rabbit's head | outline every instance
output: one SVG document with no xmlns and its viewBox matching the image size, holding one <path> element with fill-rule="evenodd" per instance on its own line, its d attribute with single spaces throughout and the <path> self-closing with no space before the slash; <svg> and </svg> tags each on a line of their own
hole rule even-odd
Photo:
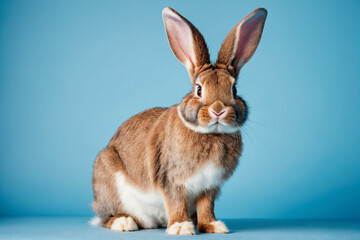
<svg viewBox="0 0 360 240">
<path fill-rule="evenodd" d="M 267 13 L 266 9 L 258 8 L 246 17 L 233 28 L 225 39 L 218 54 L 218 58 L 215 64 L 211 63 L 207 47 L 203 38 L 199 31 L 187 20 L 171 8 L 165 8 L 163 11 L 163 17 L 167 35 L 171 48 L 178 60 L 184 64 L 188 71 L 193 87 L 192 92 L 186 95 L 178 107 L 178 113 L 180 118 L 187 127 L 197 132 L 206 133 L 233 133 L 238 131 L 247 118 L 247 108 L 246 104 L 236 93 L 236 87 L 237 77 L 242 66 L 251 58 L 257 47 L 261 37 Z"/>
</svg>

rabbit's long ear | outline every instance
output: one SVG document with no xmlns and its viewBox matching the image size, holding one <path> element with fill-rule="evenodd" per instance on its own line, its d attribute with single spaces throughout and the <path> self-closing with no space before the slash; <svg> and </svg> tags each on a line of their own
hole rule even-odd
<svg viewBox="0 0 360 240">
<path fill-rule="evenodd" d="M 184 64 L 188 71 L 191 79 L 193 83 L 197 73 L 206 65 L 210 64 L 210 59 L 207 47 L 204 39 L 198 30 L 186 19 L 171 8 L 168 7 L 163 9 L 162 14 L 164 22 L 166 32 L 170 46 L 177 59 Z"/>
<path fill-rule="evenodd" d="M 230 32 L 225 39 L 223 43 L 219 52 L 218 57 L 216 64 L 218 66 L 226 67 L 233 75 L 236 79 L 242 66 L 251 58 L 255 51 L 259 43 L 262 33 L 267 13 L 266 9 L 262 8 L 258 8 L 246 17 L 235 26 Z"/>
</svg>

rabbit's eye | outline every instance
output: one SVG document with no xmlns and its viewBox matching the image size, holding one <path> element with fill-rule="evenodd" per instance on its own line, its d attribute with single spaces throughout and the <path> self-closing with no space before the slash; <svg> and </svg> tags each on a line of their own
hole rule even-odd
<svg viewBox="0 0 360 240">
<path fill-rule="evenodd" d="M 235 86 L 234 85 L 232 89 L 233 93 L 233 96 L 236 96 L 237 94 L 237 90 Z"/>
<path fill-rule="evenodd" d="M 202 96 L 202 87 L 200 86 L 198 86 L 196 92 L 197 96 L 200 97 Z"/>
</svg>

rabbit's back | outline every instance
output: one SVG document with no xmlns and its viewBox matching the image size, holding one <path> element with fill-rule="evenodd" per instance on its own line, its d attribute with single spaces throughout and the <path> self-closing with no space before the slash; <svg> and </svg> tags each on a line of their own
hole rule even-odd
<svg viewBox="0 0 360 240">
<path fill-rule="evenodd" d="M 124 170 L 130 180 L 141 188 L 147 188 L 150 182 L 148 169 L 145 162 L 146 152 L 146 141 L 152 129 L 159 118 L 168 108 L 153 108 L 144 111 L 132 117 L 123 123 L 110 141 L 108 146 L 114 148 L 121 158 Z"/>
</svg>

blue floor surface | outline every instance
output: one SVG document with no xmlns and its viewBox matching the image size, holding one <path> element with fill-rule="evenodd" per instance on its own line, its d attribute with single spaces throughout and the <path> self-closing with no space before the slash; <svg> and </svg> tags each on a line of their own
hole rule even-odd
<svg viewBox="0 0 360 240">
<path fill-rule="evenodd" d="M 193 239 L 204 239 L 208 240 L 215 239 L 263 240 L 267 239 L 282 240 L 296 239 L 307 240 L 360 240 L 360 221 L 315 220 L 224 220 L 230 230 L 230 234 L 198 234 L 194 236 L 170 236 L 165 234 L 165 229 L 158 229 L 142 230 L 134 232 L 115 232 L 99 227 L 94 227 L 87 224 L 89 218 L 47 218 L 0 218 L 0 239 L 32 239 L 36 240 L 47 239 L 85 239 L 89 240 L 94 239 L 106 240 L 109 239 L 113 240 L 120 239 L 128 240 L 133 239 L 141 240 L 150 239 L 154 239 L 158 240 L 165 239 L 178 239 L 182 238 Z"/>
</svg>

